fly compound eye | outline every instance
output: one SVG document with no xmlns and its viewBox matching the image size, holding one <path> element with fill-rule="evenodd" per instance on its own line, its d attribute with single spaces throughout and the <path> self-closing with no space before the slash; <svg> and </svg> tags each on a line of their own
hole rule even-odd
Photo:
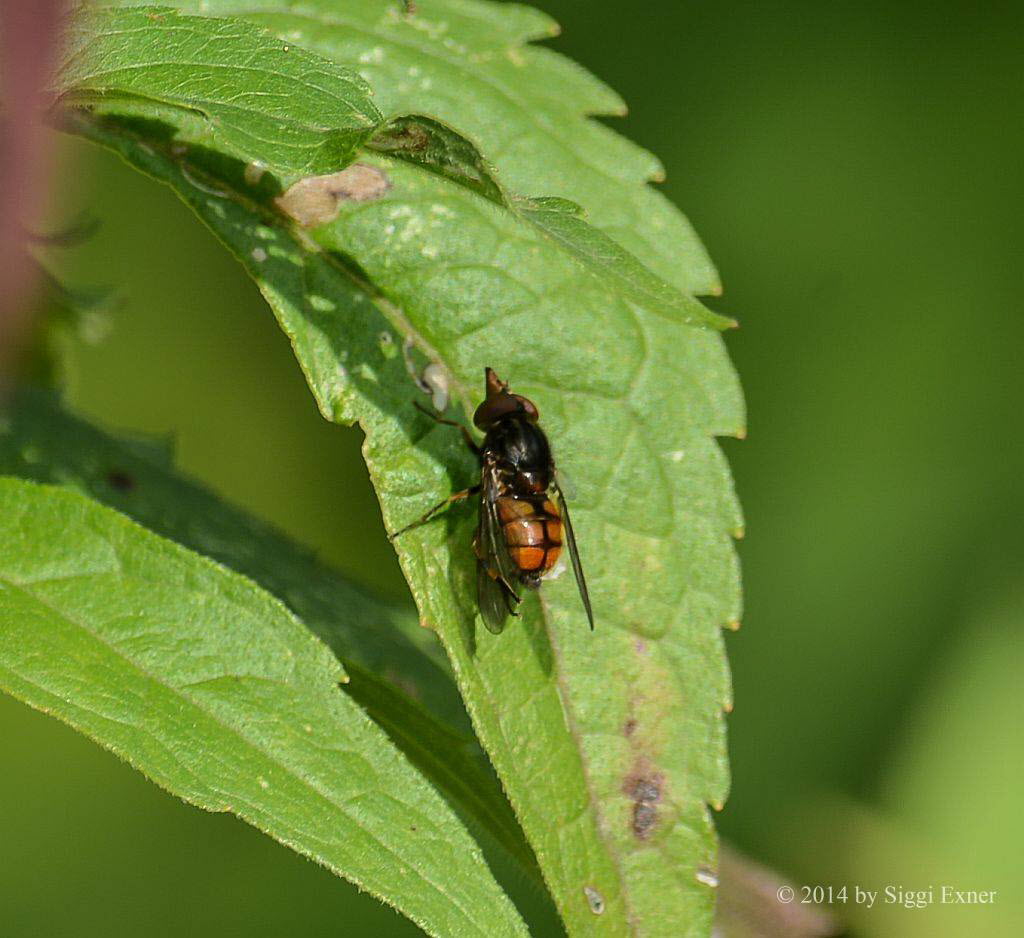
<svg viewBox="0 0 1024 938">
<path fill-rule="evenodd" d="M 489 397 L 478 407 L 474 415 L 474 423 L 480 430 L 486 430 L 493 424 L 504 417 L 511 415 L 520 415 L 526 418 L 530 423 L 536 423 L 539 418 L 538 410 L 534 404 L 526 398 L 519 395 L 502 392 L 494 396 Z"/>
<path fill-rule="evenodd" d="M 511 395 L 519 403 L 522 413 L 530 422 L 535 423 L 539 421 L 539 414 L 538 410 L 532 401 L 520 395 Z"/>
<path fill-rule="evenodd" d="M 474 415 L 474 423 L 479 429 L 485 430 L 503 417 L 521 412 L 521 406 L 514 396 L 503 392 L 495 396 L 487 398 L 477 409 Z"/>
</svg>

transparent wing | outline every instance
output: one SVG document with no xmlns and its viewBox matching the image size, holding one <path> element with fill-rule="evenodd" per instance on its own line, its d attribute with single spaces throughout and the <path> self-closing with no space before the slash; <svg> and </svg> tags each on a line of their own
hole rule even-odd
<svg viewBox="0 0 1024 938">
<path fill-rule="evenodd" d="M 489 572 L 485 561 L 479 559 L 478 564 L 477 581 L 478 603 L 484 623 L 488 630 L 496 634 L 503 631 L 510 611 L 510 603 L 515 601 L 510 595 L 507 587 L 499 580 L 493 577 Z"/>
<path fill-rule="evenodd" d="M 480 530 L 480 542 L 484 551 L 484 556 L 490 560 L 499 577 L 515 596 L 515 585 L 519 578 L 519 569 L 510 556 L 503 532 L 497 502 L 502 490 L 499 479 L 497 467 L 489 460 L 485 459 L 482 471 Z"/>
<path fill-rule="evenodd" d="M 498 633 L 503 630 L 507 618 L 520 600 L 512 585 L 518 581 L 518 569 L 508 552 L 496 503 L 501 491 L 496 465 L 485 458 L 482 469 L 480 515 L 477 539 L 479 552 L 477 585 L 478 601 L 485 624 L 490 631 Z"/>
<path fill-rule="evenodd" d="M 552 480 L 552 486 L 562 519 L 565 544 L 569 553 L 575 577 L 591 630 L 595 629 L 591 603 L 571 521 L 567 502 L 564 494 L 557 480 Z"/>
</svg>

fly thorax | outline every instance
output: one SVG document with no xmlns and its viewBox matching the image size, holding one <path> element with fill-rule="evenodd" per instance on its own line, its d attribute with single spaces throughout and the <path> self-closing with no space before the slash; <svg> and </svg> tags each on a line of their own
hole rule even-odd
<svg viewBox="0 0 1024 938">
<path fill-rule="evenodd" d="M 515 475 L 513 486 L 515 491 L 539 494 L 545 492 L 549 485 L 549 475 L 548 471 L 526 470 L 520 470 Z"/>
</svg>

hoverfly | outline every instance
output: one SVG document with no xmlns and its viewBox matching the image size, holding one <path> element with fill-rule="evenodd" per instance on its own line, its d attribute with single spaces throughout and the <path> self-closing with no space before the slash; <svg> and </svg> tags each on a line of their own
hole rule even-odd
<svg viewBox="0 0 1024 938">
<path fill-rule="evenodd" d="M 502 632 L 508 615 L 518 615 L 519 587 L 539 588 L 542 578 L 554 568 L 563 546 L 567 548 L 590 627 L 594 627 L 592 609 L 564 494 L 559 486 L 547 437 L 538 425 L 539 414 L 535 405 L 523 396 L 512 393 L 491 368 L 485 368 L 486 396 L 474 414 L 473 423 L 486 435 L 479 446 L 464 425 L 441 417 L 416 404 L 419 409 L 438 422 L 457 427 L 481 463 L 481 482 L 448 497 L 411 524 L 390 535 L 391 540 L 424 523 L 453 502 L 475 495 L 480 495 L 479 523 L 472 543 L 478 561 L 477 580 L 478 603 L 486 627 L 494 633 Z"/>
</svg>

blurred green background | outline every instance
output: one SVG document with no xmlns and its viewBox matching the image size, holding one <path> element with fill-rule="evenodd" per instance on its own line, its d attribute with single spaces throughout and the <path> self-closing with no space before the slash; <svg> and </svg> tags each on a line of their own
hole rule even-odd
<svg viewBox="0 0 1024 938">
<path fill-rule="evenodd" d="M 613 125 L 660 155 L 669 171 L 664 189 L 692 219 L 721 270 L 727 292 L 712 304 L 743 322 L 727 339 L 747 392 L 751 430 L 746 442 L 725 441 L 747 518 L 743 557 L 747 611 L 741 631 L 728 639 L 737 703 L 729 724 L 735 786 L 719 826 L 738 847 L 807 884 L 998 889 L 995 907 L 838 909 L 858 936 L 1024 935 L 1019 880 L 1024 823 L 1018 800 L 1021 775 L 1020 629 L 1024 622 L 1024 457 L 1019 418 L 1024 389 L 1020 214 L 1024 160 L 1024 8 L 1019 4 L 697 4 L 545 0 L 565 32 L 553 45 L 582 62 L 625 96 L 632 114 Z M 86 144 L 64 140 L 56 218 L 87 209 L 104 220 L 100 234 L 68 258 L 76 279 L 115 285 L 125 296 L 103 341 L 74 349 L 69 393 L 74 406 L 109 426 L 173 435 L 181 467 L 293 534 L 357 579 L 393 596 L 406 593 L 359 456 L 360 434 L 323 423 L 271 316 L 232 260 L 170 195 Z M 0 935 L 412 935 L 416 930 L 343 883 L 228 817 L 209 816 L 182 805 L 59 724 L 3 698 L 0 702 Z"/>
</svg>

